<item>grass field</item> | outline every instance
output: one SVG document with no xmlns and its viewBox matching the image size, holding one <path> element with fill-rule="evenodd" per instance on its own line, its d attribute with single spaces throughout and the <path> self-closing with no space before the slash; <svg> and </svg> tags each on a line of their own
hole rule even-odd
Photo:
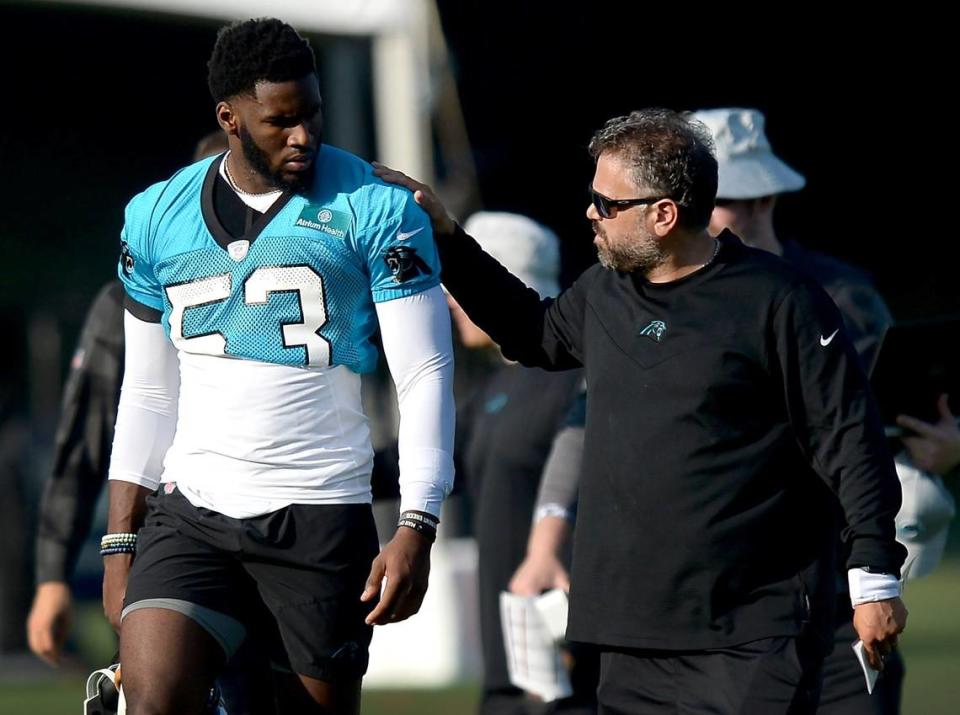
<svg viewBox="0 0 960 715">
<path fill-rule="evenodd" d="M 907 668 L 903 714 L 908 715 L 951 715 L 960 711 L 960 577 L 960 557 L 956 556 L 944 563 L 936 573 L 910 585 L 905 597 L 910 613 L 908 629 L 901 640 Z M 75 715 L 81 710 L 83 682 L 80 676 L 11 682 L 9 673 L 0 673 L 0 715 Z M 466 684 L 457 687 L 435 691 L 368 691 L 364 697 L 363 715 L 466 715 L 473 712 L 477 687 Z"/>
<path fill-rule="evenodd" d="M 909 585 L 904 598 L 910 612 L 907 629 L 901 640 L 907 671 L 903 715 L 947 715 L 960 712 L 960 556 L 954 548 L 953 558 L 946 562 L 934 573 Z"/>
<path fill-rule="evenodd" d="M 454 715 L 468 715 L 472 713 L 477 691 L 473 687 L 462 686 L 438 691 L 383 691 L 371 692 L 364 695 L 363 715 Z M 0 715 L 77 715 L 81 711 L 83 683 L 75 680 L 62 680 L 43 684 L 23 685 L 5 685 L 0 692 Z"/>
</svg>

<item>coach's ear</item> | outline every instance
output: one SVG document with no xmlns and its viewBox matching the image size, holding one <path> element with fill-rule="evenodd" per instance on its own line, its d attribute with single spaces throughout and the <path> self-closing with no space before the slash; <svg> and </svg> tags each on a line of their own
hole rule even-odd
<svg viewBox="0 0 960 715">
<path fill-rule="evenodd" d="M 216 107 L 216 115 L 218 123 L 223 130 L 229 135 L 238 136 L 238 125 L 237 116 L 233 108 L 229 102 L 225 101 L 220 101 Z"/>
</svg>

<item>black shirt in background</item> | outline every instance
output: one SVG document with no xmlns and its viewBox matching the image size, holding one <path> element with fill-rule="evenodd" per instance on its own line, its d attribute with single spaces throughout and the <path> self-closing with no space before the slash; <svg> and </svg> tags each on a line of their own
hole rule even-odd
<svg viewBox="0 0 960 715">
<path fill-rule="evenodd" d="M 36 548 L 36 582 L 67 581 L 72 576 L 81 547 L 89 532 L 96 501 L 107 477 L 123 371 L 123 286 L 117 279 L 103 286 L 88 312 L 74 356 L 64 390 L 59 421 L 55 439 L 52 472 L 46 484 L 39 512 Z"/>
<path fill-rule="evenodd" d="M 524 558 L 542 472 L 554 438 L 563 423 L 575 396 L 580 377 L 579 372 L 552 373 L 519 365 L 500 365 L 458 411 L 455 455 L 458 480 L 462 481 L 471 497 L 478 548 L 479 605 L 484 669 L 484 693 L 513 690 L 508 675 L 500 614 L 500 592 L 507 589 L 511 577 Z"/>
</svg>

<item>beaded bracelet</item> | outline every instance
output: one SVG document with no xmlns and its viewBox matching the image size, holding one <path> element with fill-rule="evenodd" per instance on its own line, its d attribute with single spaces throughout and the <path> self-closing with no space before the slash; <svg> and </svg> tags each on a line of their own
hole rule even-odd
<svg viewBox="0 0 960 715">
<path fill-rule="evenodd" d="M 101 539 L 100 550 L 101 556 L 122 553 L 135 553 L 136 549 L 137 534 L 133 533 L 113 533 L 104 535 Z"/>
<path fill-rule="evenodd" d="M 135 547 L 111 547 L 113 548 L 100 549 L 100 556 L 106 556 L 116 554 L 134 554 L 136 550 Z"/>
</svg>

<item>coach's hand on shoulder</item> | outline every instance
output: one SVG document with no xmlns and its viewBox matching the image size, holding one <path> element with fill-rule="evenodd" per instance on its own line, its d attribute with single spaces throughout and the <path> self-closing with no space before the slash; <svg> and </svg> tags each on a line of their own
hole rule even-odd
<svg viewBox="0 0 960 715">
<path fill-rule="evenodd" d="M 896 647 L 898 636 L 905 628 L 908 612 L 900 597 L 892 599 L 863 603 L 854 607 L 853 625 L 863 644 L 868 661 L 875 670 L 883 670 L 883 658 Z"/>
<path fill-rule="evenodd" d="M 413 529 L 400 525 L 392 539 L 383 549 L 373 562 L 361 600 L 368 603 L 379 595 L 379 601 L 365 620 L 369 625 L 383 625 L 404 620 L 418 611 L 426 593 L 430 568 L 430 555 L 431 541 Z M 385 579 L 385 584 L 381 594 L 381 586 Z"/>
<path fill-rule="evenodd" d="M 456 226 L 455 222 L 429 185 L 419 182 L 403 173 L 374 161 L 374 174 L 386 182 L 402 186 L 413 192 L 415 201 L 423 208 L 430 218 L 435 235 L 448 236 L 454 233 Z"/>
<path fill-rule="evenodd" d="M 104 573 L 102 596 L 104 613 L 111 626 L 119 633 L 121 615 L 130 568 L 132 563 L 133 554 L 110 554 L 103 557 Z"/>
</svg>

